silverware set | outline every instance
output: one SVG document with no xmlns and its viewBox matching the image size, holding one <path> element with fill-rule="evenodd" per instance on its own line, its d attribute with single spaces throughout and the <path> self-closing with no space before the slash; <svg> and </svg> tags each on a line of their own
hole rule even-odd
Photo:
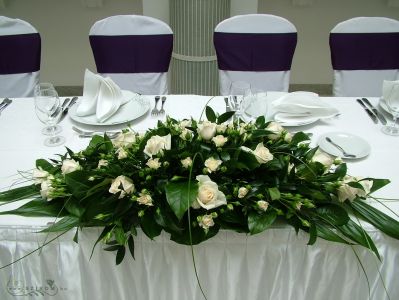
<svg viewBox="0 0 399 300">
<path fill-rule="evenodd" d="M 375 124 L 378 124 L 378 120 L 379 121 L 384 125 L 388 124 L 385 118 L 370 102 L 367 98 L 363 98 L 361 99 L 356 99 L 356 100 L 363 108 Z"/>
<path fill-rule="evenodd" d="M 0 104 L 0 113 L 9 105 L 12 103 L 12 100 L 8 98 L 4 98 L 2 102 Z"/>
<path fill-rule="evenodd" d="M 164 105 L 166 101 L 166 96 L 162 96 L 162 98 L 159 96 L 155 96 L 155 103 L 154 107 L 151 111 L 151 115 L 154 116 L 164 115 L 165 114 Z M 157 107 L 158 103 L 161 98 L 161 107 L 159 110 Z"/>
</svg>

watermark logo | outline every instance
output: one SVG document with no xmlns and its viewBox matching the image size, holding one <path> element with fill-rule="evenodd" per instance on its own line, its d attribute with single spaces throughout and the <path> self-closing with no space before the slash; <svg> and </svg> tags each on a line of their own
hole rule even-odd
<svg viewBox="0 0 399 300">
<path fill-rule="evenodd" d="M 60 291 L 66 291 L 67 289 L 63 287 L 59 287 L 54 280 L 50 279 L 45 280 L 45 282 L 41 284 L 32 284 L 26 283 L 21 280 L 14 280 L 11 275 L 7 283 L 7 292 L 14 296 L 53 296 L 57 295 Z"/>
</svg>

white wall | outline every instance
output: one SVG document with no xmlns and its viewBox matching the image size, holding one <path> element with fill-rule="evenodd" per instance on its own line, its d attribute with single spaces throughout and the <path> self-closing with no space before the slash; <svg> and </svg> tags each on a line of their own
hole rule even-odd
<svg viewBox="0 0 399 300">
<path fill-rule="evenodd" d="M 9 17 L 24 19 L 29 22 L 40 32 L 42 40 L 41 71 L 41 81 L 50 81 L 57 85 L 67 86 L 83 84 L 84 69 L 89 67 L 92 71 L 96 71 L 94 61 L 89 42 L 88 34 L 91 26 L 98 20 L 112 15 L 123 14 L 142 14 L 142 0 L 102 0 L 102 7 L 88 8 L 83 5 L 83 0 L 8 0 L 4 9 L 0 10 L 0 14 Z"/>
<path fill-rule="evenodd" d="M 390 17 L 399 20 L 399 7 L 388 7 L 389 0 L 307 0 L 313 4 L 309 6 L 293 6 L 293 0 L 259 0 L 258 12 L 278 15 L 287 18 L 297 27 L 298 33 L 298 42 L 292 67 L 291 82 L 299 84 L 325 83 L 332 84 L 332 70 L 330 61 L 329 38 L 329 32 L 337 23 L 353 17 L 364 16 L 375 16 Z"/>
</svg>

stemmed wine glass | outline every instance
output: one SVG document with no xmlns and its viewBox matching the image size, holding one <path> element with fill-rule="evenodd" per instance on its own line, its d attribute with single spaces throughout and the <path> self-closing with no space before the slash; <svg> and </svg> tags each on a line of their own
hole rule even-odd
<svg viewBox="0 0 399 300">
<path fill-rule="evenodd" d="M 393 117 L 393 123 L 389 125 L 383 126 L 382 131 L 386 134 L 390 135 L 395 136 L 399 135 L 399 128 L 397 125 L 397 120 L 399 117 L 399 85 L 397 85 L 399 84 L 393 85 L 392 89 L 387 99 L 385 99 L 387 106 Z"/>
<path fill-rule="evenodd" d="M 47 125 L 46 127 L 50 137 L 46 138 L 44 142 L 45 146 L 57 146 L 62 144 L 65 142 L 65 138 L 61 136 L 56 136 L 57 131 L 57 127 L 56 125 L 60 118 L 62 111 L 59 97 L 55 89 L 47 85 L 38 84 L 38 85 L 35 89 L 35 95 L 34 99 L 35 103 L 35 111 L 40 121 Z M 43 85 L 40 88 L 39 85 Z"/>
<path fill-rule="evenodd" d="M 243 99 L 251 95 L 251 86 L 248 82 L 242 81 L 232 81 L 230 87 L 229 94 L 231 95 L 230 98 L 232 104 L 235 111 L 234 119 L 237 119 L 241 117 L 241 104 L 243 103 Z"/>
<path fill-rule="evenodd" d="M 57 94 L 58 99 L 58 95 L 56 90 L 52 83 L 46 82 L 42 82 L 44 83 L 38 83 L 35 87 L 34 91 L 34 95 L 35 99 L 40 97 L 44 97 L 48 95 L 52 95 Z M 42 134 L 47 135 L 53 135 L 61 132 L 62 131 L 61 127 L 56 124 L 56 123 L 49 121 L 47 126 L 42 129 Z"/>
</svg>

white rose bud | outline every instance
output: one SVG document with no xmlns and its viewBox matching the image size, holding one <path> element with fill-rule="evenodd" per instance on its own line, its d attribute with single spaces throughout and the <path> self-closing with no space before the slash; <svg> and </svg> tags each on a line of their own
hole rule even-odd
<svg viewBox="0 0 399 300">
<path fill-rule="evenodd" d="M 274 140 L 280 137 L 284 129 L 279 123 L 275 122 L 270 122 L 266 128 L 269 132 L 270 131 L 274 133 L 267 136 L 271 139 Z"/>
<path fill-rule="evenodd" d="M 63 175 L 76 171 L 81 169 L 81 167 L 79 163 L 72 159 L 67 159 L 63 161 L 61 169 Z"/>
<path fill-rule="evenodd" d="M 187 169 L 191 167 L 193 162 L 192 163 L 192 159 L 189 157 L 186 158 L 182 160 L 181 161 L 183 167 Z"/>
<path fill-rule="evenodd" d="M 154 158 L 156 159 L 149 159 L 146 164 L 150 169 L 155 169 L 155 170 L 159 168 L 160 166 L 161 168 L 161 163 L 159 162 L 159 158 Z"/>
<path fill-rule="evenodd" d="M 114 138 L 112 142 L 115 147 L 129 147 L 133 145 L 136 141 L 136 135 L 134 132 L 128 131 L 130 132 L 120 133 L 115 139 Z"/>
<path fill-rule="evenodd" d="M 216 132 L 216 124 L 208 121 L 205 121 L 199 124 L 198 125 L 197 131 L 200 136 L 205 140 L 210 140 L 215 136 Z"/>
<path fill-rule="evenodd" d="M 207 210 L 212 209 L 218 207 L 222 205 L 226 205 L 227 203 L 225 195 L 219 190 L 217 184 L 210 179 L 208 175 L 199 175 L 195 177 L 199 183 L 198 192 L 196 202 L 193 206 L 195 209 L 199 205 Z"/>
<path fill-rule="evenodd" d="M 133 183 L 131 179 L 123 175 L 122 175 L 112 180 L 112 182 L 111 186 L 109 190 L 110 193 L 115 194 L 119 192 L 121 192 L 119 199 L 124 197 L 126 194 L 130 194 L 134 192 L 135 188 Z"/>
<path fill-rule="evenodd" d="M 216 132 L 219 133 L 224 133 L 227 129 L 227 125 L 225 124 L 220 124 L 216 125 Z"/>
<path fill-rule="evenodd" d="M 52 186 L 52 180 L 55 178 L 51 175 L 49 175 L 46 180 L 41 183 L 41 188 L 40 193 L 43 199 L 47 199 L 47 201 L 51 201 L 52 199 L 50 195 L 54 190 L 54 189 Z"/>
<path fill-rule="evenodd" d="M 321 163 L 322 164 L 327 168 L 325 169 L 329 169 L 334 162 L 334 157 L 318 149 L 315 153 L 313 157 L 312 156 L 312 161 Z"/>
<path fill-rule="evenodd" d="M 228 138 L 223 136 L 224 135 L 218 135 L 214 137 L 213 136 L 212 140 L 216 146 L 217 147 L 223 147 L 224 145 L 228 140 Z"/>
<path fill-rule="evenodd" d="M 137 197 L 137 202 L 140 204 L 149 206 L 153 206 L 153 201 L 151 196 L 147 194 L 140 193 L 138 199 Z"/>
<path fill-rule="evenodd" d="M 259 200 L 258 202 L 257 200 L 257 205 L 260 210 L 265 211 L 268 209 L 269 204 L 268 202 L 263 200 Z"/>
<path fill-rule="evenodd" d="M 284 141 L 289 143 L 290 141 L 291 143 L 292 139 L 293 135 L 289 132 L 286 132 L 284 137 Z"/>
<path fill-rule="evenodd" d="M 214 223 L 212 215 L 203 215 L 198 217 L 199 225 L 201 227 L 206 230 L 207 230 L 211 227 L 214 226 Z"/>
<path fill-rule="evenodd" d="M 40 184 L 46 180 L 49 175 L 50 174 L 46 171 L 44 171 L 40 166 L 38 169 L 34 169 L 32 175 L 33 179 L 35 184 Z"/>
<path fill-rule="evenodd" d="M 189 140 L 191 139 L 193 134 L 192 131 L 186 128 L 184 128 L 181 133 L 180 136 L 181 139 L 185 140 Z"/>
<path fill-rule="evenodd" d="M 118 148 L 118 149 L 116 153 L 118 154 L 118 158 L 119 160 L 124 159 L 128 157 L 128 152 L 122 147 Z"/>
<path fill-rule="evenodd" d="M 247 195 L 249 191 L 248 189 L 244 187 L 240 187 L 238 191 L 238 198 L 242 199 L 243 198 Z"/>
<path fill-rule="evenodd" d="M 222 161 L 211 157 L 206 160 L 204 164 L 205 164 L 205 167 L 207 167 L 207 170 L 209 173 L 214 172 L 218 170 L 220 165 L 222 164 Z"/>
<path fill-rule="evenodd" d="M 171 148 L 171 135 L 169 134 L 167 135 L 162 137 L 157 135 L 153 136 L 148 140 L 144 149 L 144 152 L 147 156 L 152 157 L 153 155 L 157 155 L 158 153 L 162 153 L 163 150 L 170 150 Z"/>
<path fill-rule="evenodd" d="M 263 143 L 259 143 L 256 148 L 253 152 L 257 161 L 261 164 L 266 163 L 269 161 L 273 160 L 273 156 L 270 152 L 269 149 L 264 146 Z"/>
<path fill-rule="evenodd" d="M 190 120 L 182 120 L 179 125 L 179 127 L 183 130 L 187 127 L 191 127 L 192 125 L 192 121 Z"/>
<path fill-rule="evenodd" d="M 98 164 L 97 168 L 101 168 L 103 166 L 108 166 L 108 161 L 103 159 L 100 159 L 98 163 Z"/>
</svg>

